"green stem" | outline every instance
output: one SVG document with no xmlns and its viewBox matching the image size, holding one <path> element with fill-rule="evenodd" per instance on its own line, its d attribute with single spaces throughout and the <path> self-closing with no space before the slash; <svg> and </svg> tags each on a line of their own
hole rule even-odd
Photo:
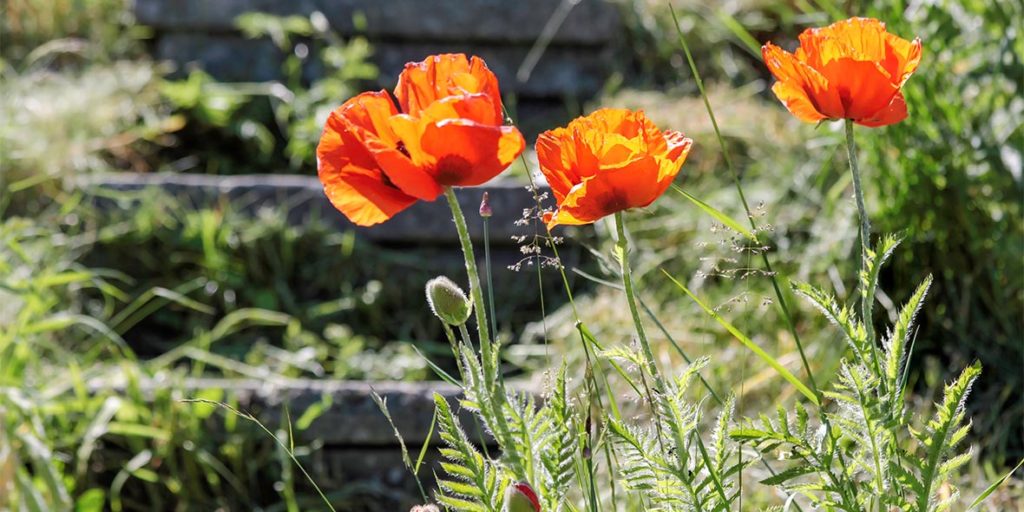
<svg viewBox="0 0 1024 512">
<path fill-rule="evenodd" d="M 485 216 L 482 217 L 483 226 L 485 261 L 485 270 L 489 308 L 489 312 L 491 321 L 490 327 L 493 334 L 497 337 L 498 334 L 496 322 L 495 303 L 494 297 L 491 258 L 490 254 L 489 231 L 489 218 Z"/>
<path fill-rule="evenodd" d="M 654 355 L 649 343 L 638 309 L 628 259 L 628 242 L 626 238 L 623 216 L 621 212 L 616 212 L 614 217 L 617 233 L 617 241 L 616 245 L 618 249 L 623 283 L 630 311 L 644 355 L 648 370 L 655 382 L 656 391 L 662 394 L 665 390 L 664 382 L 658 369 Z"/>
<path fill-rule="evenodd" d="M 482 398 L 481 407 L 489 407 L 497 424 L 491 426 L 495 431 L 495 436 L 508 457 L 513 467 L 520 469 L 516 473 L 516 477 L 525 478 L 525 472 L 522 459 L 515 447 L 505 415 L 505 392 L 504 383 L 497 371 L 497 359 L 493 353 L 492 341 L 489 334 L 487 316 L 474 253 L 466 222 L 454 190 L 450 187 L 445 187 L 444 194 L 452 212 L 461 244 L 470 285 L 470 295 L 474 304 L 481 355 L 481 364 L 484 380 L 484 386 L 487 396 Z"/>
<path fill-rule="evenodd" d="M 660 395 L 664 395 L 668 389 L 657 366 L 655 357 L 649 343 L 638 309 L 636 296 L 634 292 L 630 266 L 628 260 L 628 245 L 622 212 L 617 212 L 614 216 L 617 233 L 617 247 L 624 288 L 630 311 L 643 352 L 648 371 L 654 381 L 654 391 Z M 665 452 L 659 407 L 641 372 L 641 378 L 654 417 L 658 442 L 660 447 Z M 671 426 L 675 429 L 677 423 L 673 422 Z"/>
<path fill-rule="evenodd" d="M 868 266 L 870 251 L 870 222 L 865 206 L 863 189 L 857 156 L 857 150 L 854 137 L 852 120 L 846 119 L 845 124 L 845 129 L 849 163 L 853 179 L 856 202 L 859 216 L 861 249 L 862 254 L 860 286 L 861 292 L 861 308 L 862 320 L 864 324 L 868 342 L 871 346 L 873 361 L 876 373 L 880 375 L 880 367 L 876 344 L 874 337 L 872 315 L 873 297 L 868 297 L 868 288 L 864 275 L 869 270 Z"/>
<path fill-rule="evenodd" d="M 730 153 L 726 145 L 699 72 L 687 42 L 681 30 L 678 18 L 670 3 L 669 6 L 681 45 L 710 119 L 726 166 L 730 171 L 734 185 L 751 227 L 751 231 L 756 235 L 759 229 L 740 182 L 740 177 L 731 160 Z M 766 251 L 760 251 L 762 260 L 771 282 L 786 324 L 794 340 L 804 369 L 808 376 L 810 387 L 821 403 L 821 394 L 817 386 L 814 375 L 807 359 L 803 345 L 788 305 Z"/>
<path fill-rule="evenodd" d="M 464 215 L 453 188 L 445 186 L 444 194 L 452 212 L 464 256 L 470 289 L 470 295 L 474 305 L 481 355 L 486 361 L 484 365 L 485 372 L 490 366 L 492 361 L 491 356 L 491 340 L 489 335 L 487 317 L 475 256 Z M 493 375 L 486 375 L 488 382 L 493 382 Z"/>
</svg>

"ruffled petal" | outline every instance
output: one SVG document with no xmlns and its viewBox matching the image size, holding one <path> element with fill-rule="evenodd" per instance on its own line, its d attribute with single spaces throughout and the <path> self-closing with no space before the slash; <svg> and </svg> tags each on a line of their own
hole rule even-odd
<svg viewBox="0 0 1024 512">
<path fill-rule="evenodd" d="M 854 122 L 861 125 L 869 127 L 879 127 L 897 123 L 908 117 L 907 108 L 903 94 L 898 92 L 886 107 L 869 117 L 860 119 L 855 119 Z"/>
<path fill-rule="evenodd" d="M 658 179 L 664 186 L 659 194 L 663 192 L 671 183 L 680 170 L 687 157 L 692 146 L 692 140 L 685 137 L 682 133 L 675 131 L 665 131 L 664 136 L 669 149 L 665 156 L 659 159 L 660 168 Z"/>
<path fill-rule="evenodd" d="M 668 130 L 663 133 L 663 137 L 666 143 L 667 149 L 666 158 L 673 161 L 678 161 L 682 164 L 689 152 L 693 141 L 680 132 L 673 130 Z"/>
<path fill-rule="evenodd" d="M 818 111 L 805 91 L 797 85 L 791 82 L 785 82 L 779 81 L 773 85 L 772 90 L 776 96 L 793 115 L 802 121 L 811 122 L 818 122 L 829 117 Z"/>
<path fill-rule="evenodd" d="M 378 179 L 357 173 L 338 172 L 329 168 L 321 167 L 320 178 L 324 185 L 324 189 L 329 201 L 353 223 L 362 226 L 371 226 L 388 220 L 398 213 L 416 202 L 416 198 L 405 194 L 393 187 L 389 187 Z"/>
<path fill-rule="evenodd" d="M 807 63 L 818 70 L 836 60 L 849 59 L 857 61 L 878 62 L 885 58 L 886 44 L 886 31 L 884 23 L 872 18 L 850 18 L 825 27 L 807 29 L 799 36 L 800 47 L 807 57 Z"/>
<path fill-rule="evenodd" d="M 581 174 L 591 176 L 598 170 L 598 162 L 590 149 L 567 128 L 558 128 L 543 133 L 539 135 L 535 146 L 540 169 L 553 193 L 557 202 L 561 202 L 573 186 L 583 180 Z"/>
<path fill-rule="evenodd" d="M 792 54 L 769 42 L 762 47 L 762 54 L 766 65 L 779 82 L 790 84 L 783 90 L 785 96 L 779 96 L 780 100 L 789 107 L 787 101 L 800 101 L 799 96 L 806 96 L 814 111 L 826 118 L 838 119 L 843 117 L 845 110 L 837 92 L 830 87 L 829 80 L 818 71 L 800 60 Z M 799 105 L 800 112 L 807 112 L 803 105 Z M 806 120 L 812 117 L 808 112 L 806 117 L 800 118 Z"/>
<path fill-rule="evenodd" d="M 405 113 L 417 116 L 434 102 L 449 96 L 481 93 L 493 98 L 491 118 L 499 120 L 503 118 L 500 92 L 497 79 L 483 60 L 477 57 L 468 58 L 463 54 L 442 54 L 428 57 L 424 61 L 406 64 L 405 68 L 399 76 L 395 91 L 395 95 L 402 109 Z"/>
<path fill-rule="evenodd" d="M 887 106 L 898 91 L 898 86 L 894 84 L 888 74 L 877 62 L 842 59 L 832 61 L 820 71 L 828 79 L 831 86 L 841 100 L 845 112 L 839 117 L 857 120 L 871 116 Z"/>
<path fill-rule="evenodd" d="M 432 168 L 427 170 L 432 176 L 435 182 L 443 186 L 475 186 L 485 183 L 505 170 L 522 152 L 526 142 L 517 128 L 510 126 L 497 126 L 481 125 L 465 119 L 449 119 L 426 126 L 422 140 L 423 151 L 431 155 L 435 162 Z"/>
<path fill-rule="evenodd" d="M 386 220 L 415 203 L 416 198 L 406 194 L 388 181 L 374 156 L 362 141 L 350 130 L 351 122 L 343 117 L 347 108 L 343 106 L 330 115 L 317 148 L 317 159 L 318 175 L 329 201 L 351 221 L 357 225 L 366 226 L 377 224 Z"/>
<path fill-rule="evenodd" d="M 594 222 L 606 216 L 632 208 L 649 206 L 664 190 L 670 181 L 659 182 L 660 165 L 656 158 L 650 155 L 643 157 L 616 168 L 604 168 L 592 177 L 575 186 L 560 204 L 558 209 L 547 224 L 549 229 L 560 224 L 574 225 Z"/>
<path fill-rule="evenodd" d="M 891 34 L 886 34 L 886 54 L 884 66 L 891 73 L 894 82 L 898 87 L 904 84 L 918 67 L 922 56 L 922 43 L 919 37 L 910 42 Z"/>
<path fill-rule="evenodd" d="M 376 139 L 387 145 L 393 145 L 398 142 L 389 125 L 389 119 L 398 112 L 389 94 L 384 90 L 373 92 L 364 92 L 346 101 L 337 111 L 343 120 L 356 130 L 354 133 L 361 138 L 368 139 Z"/>
</svg>

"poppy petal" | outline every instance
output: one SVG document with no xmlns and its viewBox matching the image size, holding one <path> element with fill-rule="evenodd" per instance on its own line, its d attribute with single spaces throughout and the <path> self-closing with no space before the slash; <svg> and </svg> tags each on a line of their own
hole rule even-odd
<svg viewBox="0 0 1024 512">
<path fill-rule="evenodd" d="M 565 128 L 558 128 L 543 133 L 539 135 L 535 146 L 540 169 L 553 193 L 556 200 L 560 202 L 575 184 L 581 181 L 580 171 L 590 175 L 597 171 L 598 165 L 596 158 L 582 142 L 576 138 Z"/>
<path fill-rule="evenodd" d="M 390 117 L 396 115 L 398 112 L 389 94 L 384 90 L 373 92 L 364 92 L 346 101 L 338 110 L 345 122 L 356 129 L 355 134 L 364 139 L 379 139 L 385 144 L 395 144 L 397 140 L 389 126 Z"/>
<path fill-rule="evenodd" d="M 666 188 L 677 175 L 686 159 L 692 146 L 692 140 L 684 136 L 680 132 L 674 131 L 665 131 L 665 137 L 670 149 L 668 153 L 664 157 L 659 159 L 660 165 L 660 169 L 658 178 L 659 183 L 664 182 Z"/>
<path fill-rule="evenodd" d="M 392 187 L 388 187 L 378 179 L 365 175 L 334 171 L 328 169 L 320 173 L 325 192 L 330 202 L 352 222 L 360 226 L 371 226 L 388 220 L 417 201 L 415 197 L 409 196 Z"/>
<path fill-rule="evenodd" d="M 811 122 L 816 122 L 829 118 L 827 116 L 818 111 L 805 91 L 798 86 L 790 82 L 786 82 L 778 81 L 772 86 L 772 90 L 776 96 L 793 115 L 802 121 Z"/>
<path fill-rule="evenodd" d="M 850 18 L 825 27 L 808 29 L 799 36 L 800 46 L 809 57 L 808 63 L 819 69 L 836 60 L 849 59 L 857 61 L 878 62 L 885 58 L 886 42 L 886 32 L 884 23 L 870 18 Z"/>
<path fill-rule="evenodd" d="M 672 130 L 666 130 L 663 134 L 668 150 L 665 158 L 675 161 L 681 159 L 685 161 L 685 159 L 692 145 L 692 140 L 686 137 L 680 132 Z"/>
<path fill-rule="evenodd" d="M 879 127 L 897 123 L 908 117 L 907 108 L 904 97 L 902 93 L 897 93 L 886 107 L 868 118 L 855 120 L 855 123 L 869 127 Z"/>
<path fill-rule="evenodd" d="M 329 201 L 351 221 L 357 225 L 368 226 L 382 222 L 412 205 L 417 200 L 387 182 L 374 156 L 350 129 L 350 121 L 343 118 L 344 106 L 330 115 L 317 148 L 318 175 Z"/>
<path fill-rule="evenodd" d="M 891 71 L 894 81 L 898 86 L 902 86 L 911 75 L 918 68 L 922 54 L 922 43 L 919 37 L 910 42 L 891 34 L 886 34 L 886 52 L 885 67 Z"/>
<path fill-rule="evenodd" d="M 861 61 L 845 58 L 830 62 L 820 72 L 828 79 L 831 87 L 841 99 L 844 109 L 842 117 L 856 120 L 871 116 L 887 106 L 898 91 L 898 86 L 894 84 L 886 71 L 875 61 Z"/>
<path fill-rule="evenodd" d="M 498 80 L 483 60 L 477 57 L 467 58 L 466 54 L 441 54 L 428 57 L 422 62 L 408 63 L 398 79 L 395 91 L 395 95 L 403 111 L 415 116 L 435 102 L 448 96 L 481 93 L 494 98 L 495 102 L 492 106 L 492 118 L 503 119 Z"/>
<path fill-rule="evenodd" d="M 765 62 L 771 73 L 775 76 L 779 83 L 785 83 L 790 84 L 783 89 L 784 97 L 775 91 L 780 100 L 784 103 L 788 101 L 794 101 L 802 103 L 798 96 L 805 96 L 813 109 L 825 118 L 839 119 L 844 116 L 845 110 L 837 92 L 829 87 L 829 80 L 818 71 L 800 60 L 792 54 L 771 43 L 767 43 L 762 48 L 762 54 Z M 799 105 L 798 110 L 807 112 L 803 105 Z M 809 120 L 812 116 L 808 114 L 803 120 Z"/>
<path fill-rule="evenodd" d="M 559 224 L 574 225 L 590 223 L 612 214 L 632 208 L 649 206 L 667 187 L 671 180 L 660 183 L 657 178 L 660 171 L 660 165 L 653 156 L 645 155 L 644 157 L 617 168 L 604 168 L 592 177 L 585 180 L 571 189 L 548 224 L 549 229 Z"/>
<path fill-rule="evenodd" d="M 517 128 L 510 126 L 497 126 L 481 125 L 465 119 L 451 119 L 427 125 L 423 134 L 422 147 L 424 151 L 432 156 L 435 161 L 434 167 L 429 171 L 436 183 L 445 186 L 475 186 L 485 183 L 502 172 L 522 153 L 526 142 Z"/>
</svg>

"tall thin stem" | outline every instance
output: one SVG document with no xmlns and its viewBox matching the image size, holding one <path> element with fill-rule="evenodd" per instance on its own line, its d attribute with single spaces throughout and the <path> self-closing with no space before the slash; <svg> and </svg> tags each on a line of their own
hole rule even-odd
<svg viewBox="0 0 1024 512">
<path fill-rule="evenodd" d="M 664 382 L 658 369 L 654 355 L 649 343 L 638 309 L 628 258 L 628 242 L 626 238 L 623 216 L 621 212 L 616 212 L 614 217 L 617 233 L 617 240 L 616 245 L 620 262 L 623 284 L 630 311 L 649 372 L 654 379 L 656 391 L 660 393 L 665 391 Z"/>
<path fill-rule="evenodd" d="M 872 315 L 873 297 L 868 297 L 868 287 L 864 275 L 868 270 L 869 255 L 871 254 L 870 245 L 870 222 L 865 206 L 863 189 L 857 156 L 857 151 L 853 131 L 853 121 L 848 119 L 845 122 L 845 129 L 849 163 L 853 179 L 856 202 L 858 210 L 860 229 L 861 253 L 861 277 L 859 284 L 861 299 L 861 313 L 868 341 L 871 345 L 873 361 L 876 373 L 880 373 L 879 359 L 873 329 Z"/>
<path fill-rule="evenodd" d="M 474 305 L 481 355 L 481 365 L 487 397 L 482 397 L 481 407 L 488 406 L 496 425 L 489 425 L 494 429 L 496 437 L 508 456 L 512 466 L 518 477 L 525 478 L 526 474 L 522 459 L 515 447 L 505 415 L 505 394 L 504 383 L 497 371 L 497 359 L 493 353 L 492 341 L 489 334 L 487 316 L 475 257 L 465 218 L 455 193 L 451 187 L 445 187 L 444 194 L 450 206 L 462 248 L 470 286 L 470 295 Z"/>
<path fill-rule="evenodd" d="M 735 188 L 755 237 L 759 229 L 740 182 L 740 175 L 734 167 L 727 147 L 696 64 L 679 24 L 674 8 L 669 3 L 669 6 L 681 45 L 710 119 L 727 168 L 730 170 Z M 796 345 L 804 370 L 808 377 L 810 386 L 816 396 L 821 397 L 814 375 L 807 359 L 803 345 L 788 305 L 766 251 L 760 251 L 762 260 L 773 287 L 783 317 Z"/>
<path fill-rule="evenodd" d="M 491 322 L 490 327 L 493 334 L 497 337 L 498 335 L 496 314 L 495 310 L 494 289 L 490 251 L 489 228 L 489 218 L 486 216 L 482 216 L 484 240 L 485 264 L 485 271 L 487 286 L 488 303 Z"/>
<path fill-rule="evenodd" d="M 484 302 L 474 251 L 465 218 L 453 188 L 445 187 L 444 194 L 452 212 L 464 256 L 470 289 L 470 295 L 474 305 L 478 334 L 482 355 L 487 362 L 485 369 L 491 363 L 491 341 L 488 328 L 486 306 Z"/>
</svg>

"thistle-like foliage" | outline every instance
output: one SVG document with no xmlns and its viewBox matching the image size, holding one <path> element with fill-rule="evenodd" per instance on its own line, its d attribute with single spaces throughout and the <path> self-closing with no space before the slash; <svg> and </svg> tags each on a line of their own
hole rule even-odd
<svg viewBox="0 0 1024 512">
<path fill-rule="evenodd" d="M 510 415 L 514 420 L 516 411 L 512 406 L 502 383 L 489 381 L 485 376 L 482 364 L 491 364 L 497 367 L 496 360 L 489 362 L 478 359 L 470 347 L 462 345 L 459 350 L 462 361 L 465 397 L 461 402 L 462 406 L 476 413 L 485 428 L 494 438 L 501 450 L 505 465 L 511 470 L 513 478 L 519 481 L 526 481 L 530 472 L 527 467 L 528 461 L 524 460 L 521 439 L 515 436 L 510 425 Z"/>
<path fill-rule="evenodd" d="M 449 478 L 439 482 L 438 502 L 451 510 L 501 510 L 500 497 L 511 481 L 528 483 L 536 492 L 546 512 L 562 510 L 568 502 L 571 483 L 579 477 L 580 437 L 579 416 L 567 391 L 565 367 L 561 369 L 554 382 L 552 393 L 541 406 L 531 394 L 506 390 L 502 383 L 489 382 L 485 379 L 481 361 L 471 349 L 463 345 L 460 350 L 464 397 L 460 402 L 461 407 L 474 413 L 497 444 L 501 455 L 499 460 L 492 460 L 482 454 L 461 429 L 447 402 L 438 398 L 436 406 L 442 439 L 447 446 L 441 450 L 447 461 L 441 466 Z"/>
<path fill-rule="evenodd" d="M 441 465 L 450 478 L 438 480 L 438 500 L 442 505 L 455 510 L 496 512 L 501 510 L 504 490 L 508 482 L 502 477 L 500 468 L 484 457 L 469 439 L 447 401 L 440 394 L 435 394 L 434 398 L 438 421 L 440 436 L 445 445 L 440 451 L 446 460 Z"/>
<path fill-rule="evenodd" d="M 735 445 L 726 433 L 731 424 L 732 399 L 719 417 L 712 436 L 713 442 L 710 451 L 705 445 L 699 429 L 702 415 L 700 406 L 685 401 L 685 393 L 691 381 L 707 363 L 707 358 L 701 358 L 688 367 L 678 379 L 670 382 L 665 392 L 654 395 L 652 425 L 632 425 L 613 419 L 609 421 L 609 431 L 613 445 L 620 456 L 620 469 L 626 488 L 639 494 L 650 510 L 729 510 L 737 495 L 731 480 L 741 467 L 739 460 L 733 457 L 736 453 Z M 606 354 L 629 361 L 636 359 L 621 349 Z"/>
<path fill-rule="evenodd" d="M 550 425 L 543 442 L 545 449 L 541 451 L 539 458 L 544 470 L 543 491 L 545 510 L 558 511 L 563 507 L 575 473 L 576 456 L 579 450 L 579 418 L 571 405 L 566 383 L 566 366 L 563 364 L 554 383 L 553 390 L 542 413 Z"/>
<path fill-rule="evenodd" d="M 981 372 L 980 365 L 976 363 L 963 371 L 958 378 L 945 387 L 942 400 L 933 418 L 920 430 L 910 429 L 911 434 L 918 442 L 916 449 L 906 454 L 905 461 L 908 467 L 907 471 L 899 470 L 898 480 L 913 492 L 913 497 L 908 496 L 908 502 L 905 508 L 922 512 L 941 512 L 949 509 L 959 495 L 954 488 L 944 500 L 936 496 L 936 490 L 948 481 L 953 472 L 970 460 L 972 453 L 971 449 L 958 454 L 956 448 L 969 432 L 970 422 L 965 422 L 964 405 L 972 385 Z"/>
<path fill-rule="evenodd" d="M 970 425 L 965 422 L 963 405 L 971 384 L 981 371 L 977 365 L 967 368 L 956 381 L 947 386 L 934 418 L 922 427 L 915 427 L 906 413 L 904 401 L 906 366 L 913 340 L 914 322 L 932 281 L 930 276 L 917 289 L 900 311 L 895 322 L 882 340 L 875 338 L 870 319 L 871 307 L 866 305 L 862 318 L 849 308 L 839 306 L 831 295 L 806 284 L 796 284 L 795 290 L 810 300 L 841 332 L 852 348 L 853 357 L 842 362 L 837 380 L 824 394 L 836 404 L 825 412 L 819 428 L 809 428 L 807 412 L 798 405 L 794 423 L 780 410 L 777 422 L 762 416 L 760 423 L 750 422 L 730 434 L 734 439 L 749 443 L 765 452 L 781 450 L 799 461 L 763 483 L 783 486 L 790 491 L 802 494 L 815 505 L 825 509 L 935 512 L 946 510 L 956 499 L 955 492 L 943 499 L 936 498 L 936 490 L 947 481 L 951 473 L 970 459 L 971 452 L 957 453 L 956 448 L 968 433 Z M 880 268 L 899 243 L 895 237 L 884 237 L 876 250 L 867 252 L 860 276 L 861 296 L 873 298 L 877 291 Z"/>
</svg>

